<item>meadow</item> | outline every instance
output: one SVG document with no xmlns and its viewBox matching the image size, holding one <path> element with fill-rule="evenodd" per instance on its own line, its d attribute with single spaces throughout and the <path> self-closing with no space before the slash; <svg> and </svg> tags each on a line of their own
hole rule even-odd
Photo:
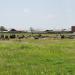
<svg viewBox="0 0 75 75">
<path fill-rule="evenodd" d="M 23 40 L 12 40 L 4 41 L 6 40 L 2 41 L 0 39 L 0 75 L 75 75 L 75 39 L 62 39 L 64 40 L 60 39 L 36 39 L 38 40 L 30 39 L 25 39 Z"/>
</svg>

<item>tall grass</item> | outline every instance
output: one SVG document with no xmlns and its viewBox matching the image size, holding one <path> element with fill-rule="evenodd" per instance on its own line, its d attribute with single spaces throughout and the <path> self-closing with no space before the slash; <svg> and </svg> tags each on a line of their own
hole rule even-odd
<svg viewBox="0 0 75 75">
<path fill-rule="evenodd" d="M 17 41 L 1 41 L 0 44 L 0 75 L 75 75 L 75 45 L 74 47 L 75 43 L 75 40 L 71 40 L 65 39 L 67 40 L 57 40 L 43 39 L 39 40 L 27 39 L 29 40 Z"/>
</svg>

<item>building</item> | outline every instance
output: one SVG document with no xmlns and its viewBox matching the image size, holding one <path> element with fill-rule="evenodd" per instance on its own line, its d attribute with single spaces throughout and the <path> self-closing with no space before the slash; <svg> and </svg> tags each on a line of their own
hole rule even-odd
<svg viewBox="0 0 75 75">
<path fill-rule="evenodd" d="M 75 26 L 72 26 L 71 29 L 72 32 L 75 32 Z"/>
</svg>

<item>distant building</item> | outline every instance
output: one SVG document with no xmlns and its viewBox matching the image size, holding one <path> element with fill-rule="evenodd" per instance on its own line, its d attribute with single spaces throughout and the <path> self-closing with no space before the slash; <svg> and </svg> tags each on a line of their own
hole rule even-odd
<svg viewBox="0 0 75 75">
<path fill-rule="evenodd" d="M 75 32 L 75 26 L 72 26 L 71 29 L 72 32 Z"/>
</svg>

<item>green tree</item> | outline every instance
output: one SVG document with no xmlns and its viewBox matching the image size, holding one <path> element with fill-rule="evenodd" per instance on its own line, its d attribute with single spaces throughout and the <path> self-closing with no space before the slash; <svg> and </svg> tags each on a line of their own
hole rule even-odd
<svg viewBox="0 0 75 75">
<path fill-rule="evenodd" d="M 1 32 L 4 31 L 8 31 L 4 26 L 0 26 L 0 30 Z"/>
</svg>

